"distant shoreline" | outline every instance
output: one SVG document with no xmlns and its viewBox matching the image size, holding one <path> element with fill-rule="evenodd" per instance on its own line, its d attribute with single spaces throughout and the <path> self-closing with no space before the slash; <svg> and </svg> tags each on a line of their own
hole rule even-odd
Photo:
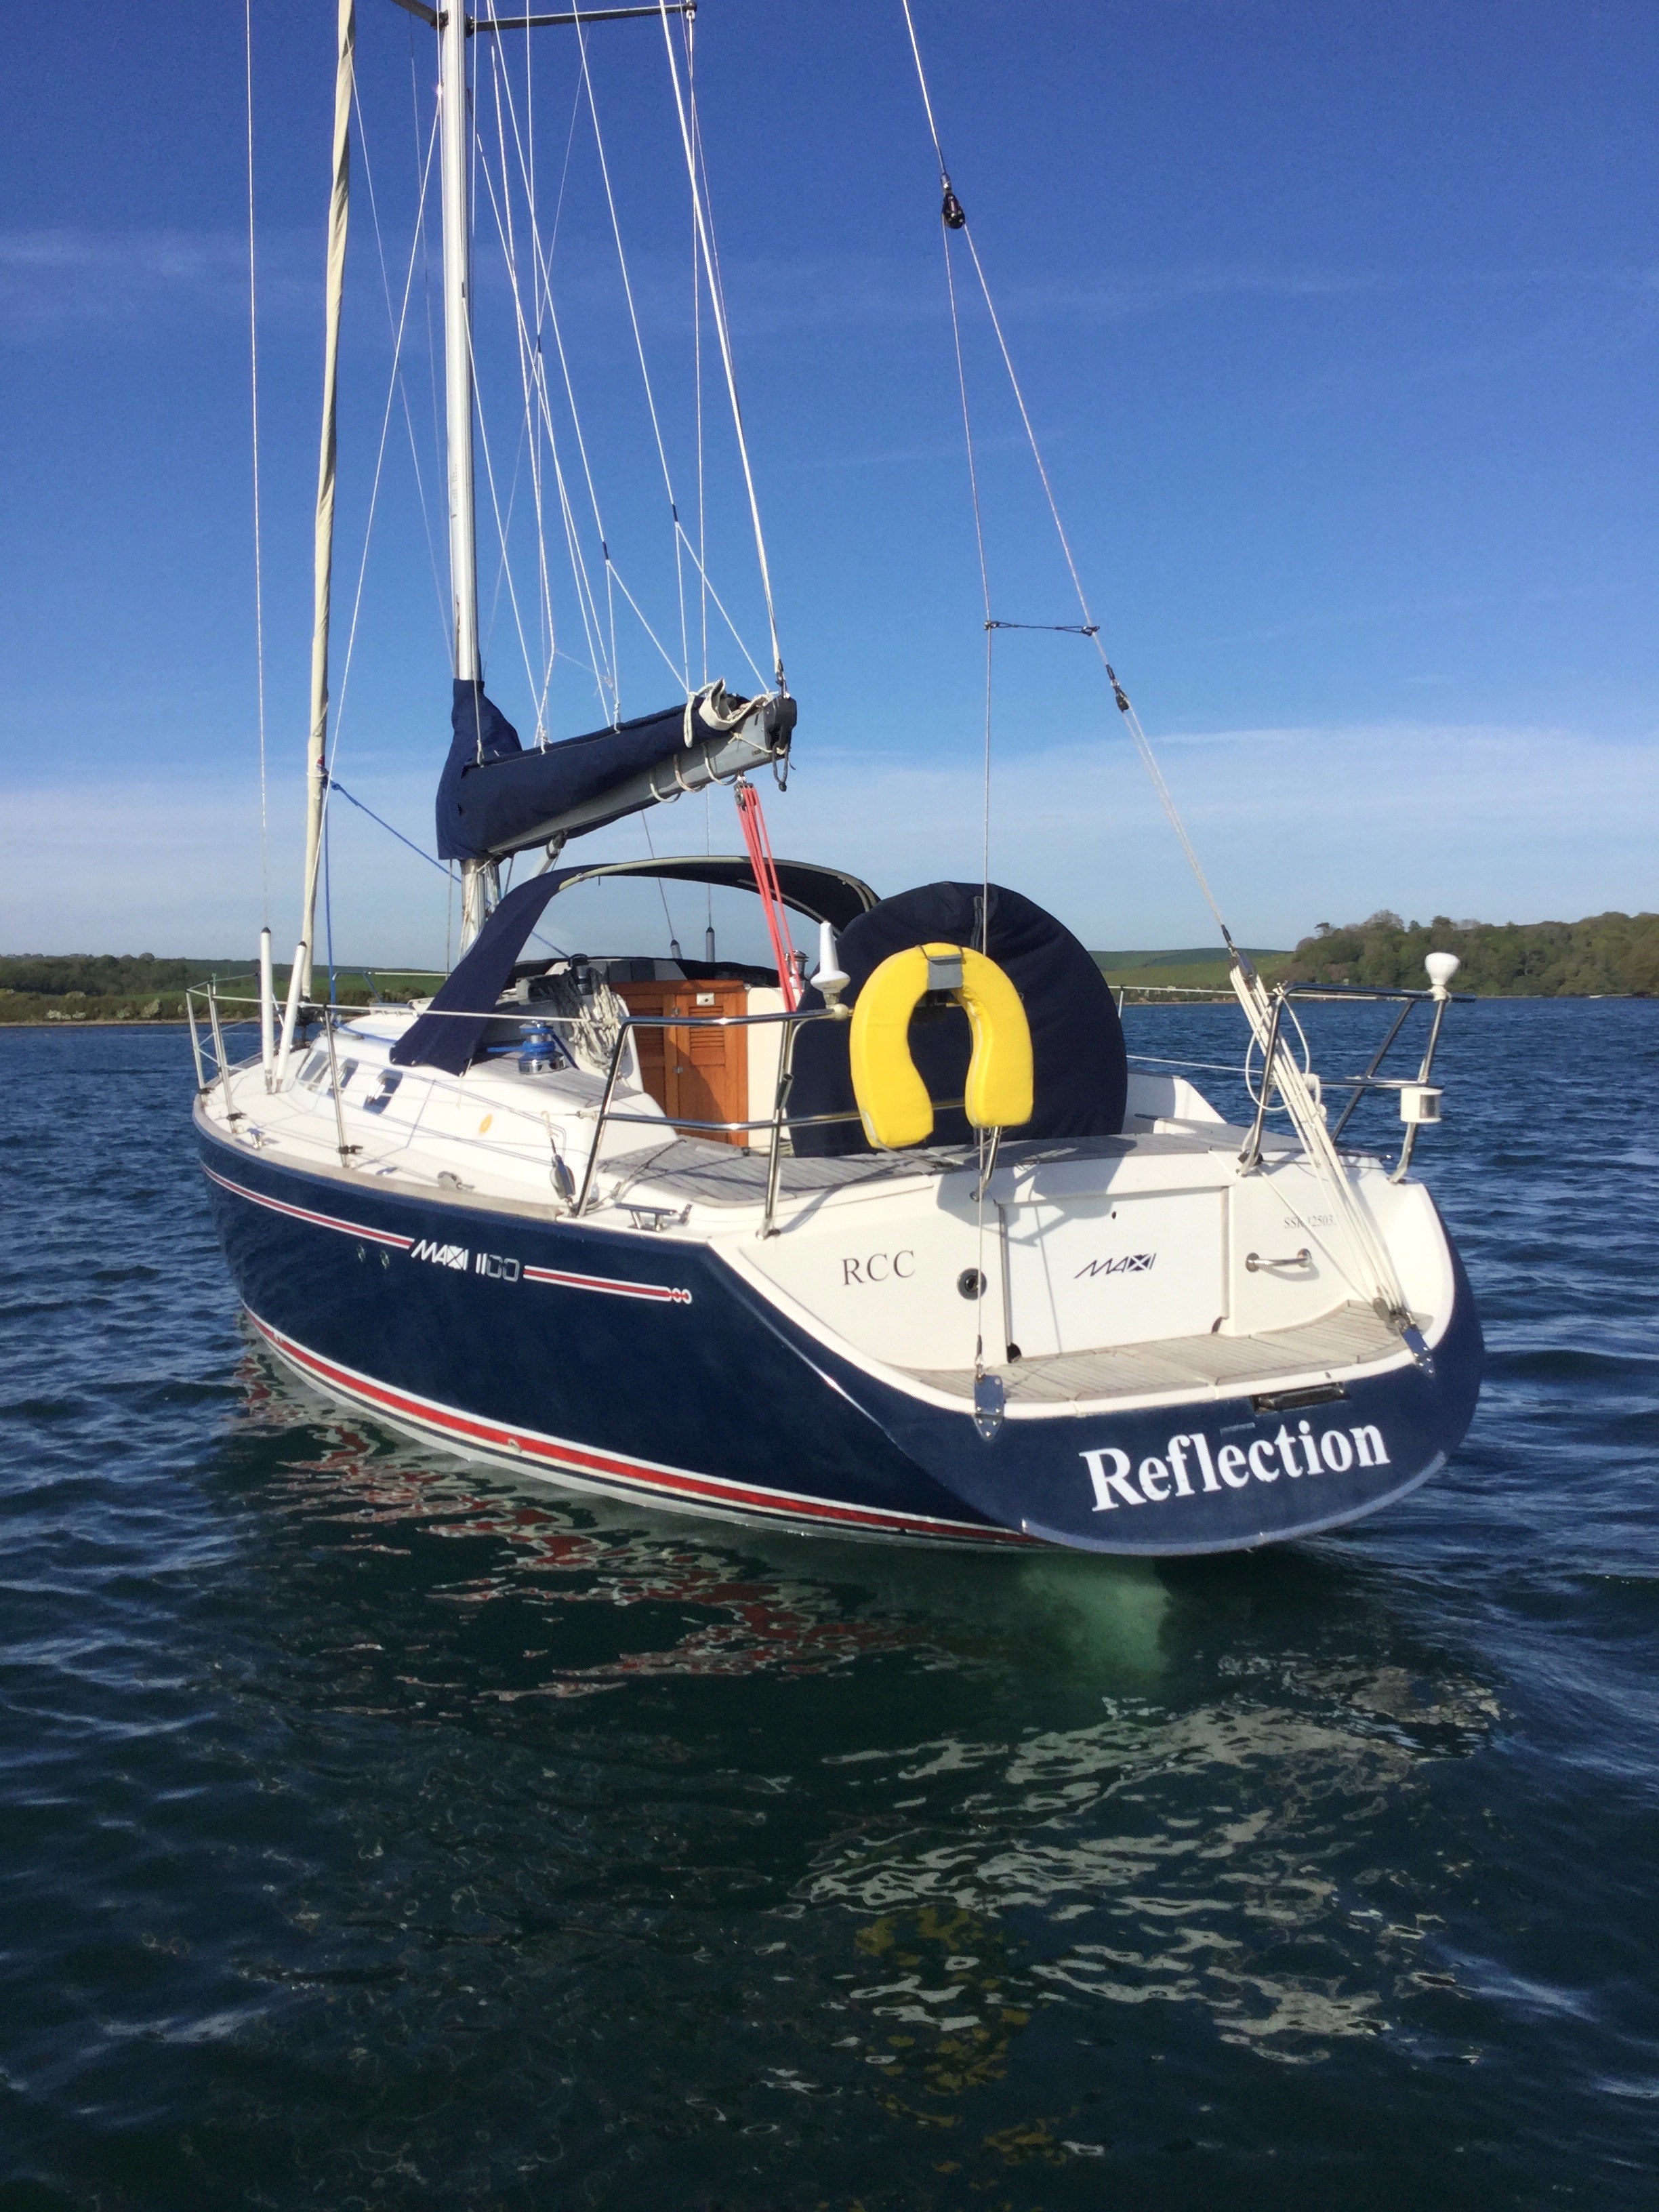
<svg viewBox="0 0 1659 2212">
<path fill-rule="evenodd" d="M 0 1021 L 0 1036 L 9 1030 L 40 1030 L 58 1033 L 111 1030 L 145 1032 L 189 1029 L 187 1019 L 170 1018 L 126 1020 L 107 1018 L 88 1018 L 80 1020 L 52 1020 Z M 1647 1003 L 1644 994 L 1633 993 L 1570 994 L 1470 994 L 1468 1003 L 1535 1004 L 1581 1003 Z M 1133 1002 L 1127 1010 L 1177 1012 L 1201 1006 L 1229 1006 L 1237 1002 L 1218 992 L 1213 998 L 1188 997 L 1182 1000 L 1161 1000 Z M 258 1025 L 253 1018 L 222 1023 L 224 1029 L 252 1029 Z M 1342 1004 L 1347 994 L 1334 993 L 1321 1003 Z"/>
</svg>

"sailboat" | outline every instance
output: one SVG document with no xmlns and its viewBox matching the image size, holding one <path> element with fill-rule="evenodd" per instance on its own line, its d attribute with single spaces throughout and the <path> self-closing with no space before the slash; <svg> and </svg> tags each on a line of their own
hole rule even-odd
<svg viewBox="0 0 1659 2212">
<path fill-rule="evenodd" d="M 455 1454 L 575 1492 L 842 1537 L 1169 1556 L 1244 1549 L 1348 1524 L 1399 1499 L 1443 1467 L 1467 1430 L 1479 1389 L 1482 1337 L 1465 1270 L 1412 1156 L 1442 1109 L 1433 1063 L 1457 962 L 1435 954 L 1423 991 L 1352 994 L 1395 1003 L 1382 1046 L 1361 1072 L 1321 1080 L 1298 1048 L 1293 986 L 1270 987 L 1224 930 L 1256 1110 L 1234 1125 L 1185 1076 L 1131 1064 L 1116 1005 L 1092 957 L 1056 918 L 988 873 L 884 895 L 833 866 L 774 857 L 755 779 L 786 771 L 797 728 L 767 585 L 774 680 L 744 691 L 700 681 L 659 711 L 527 745 L 483 689 L 475 514 L 469 48 L 504 30 L 658 18 L 673 68 L 690 8 L 664 4 L 506 19 L 397 3 L 429 24 L 438 51 L 453 679 L 450 749 L 435 796 L 439 857 L 462 871 L 462 955 L 429 998 L 352 1009 L 313 997 L 310 978 L 326 764 L 334 374 L 341 300 L 355 15 L 341 0 L 303 932 L 283 1006 L 262 939 L 259 1054 L 232 1062 L 218 994 L 205 999 L 193 1117 L 208 1196 L 248 1323 L 270 1352 L 328 1397 Z M 758 900 L 774 964 L 550 952 L 535 936 L 555 902 L 582 884 L 621 877 L 722 887 Z M 583 863 L 569 848 L 594 830 L 720 785 L 734 791 L 741 851 Z M 762 568 L 765 560 L 696 137 L 674 74 L 700 249 Z M 1399 1103 L 1401 1137 L 1393 1164 L 1346 1135 L 1357 1106 L 1381 1093 Z M 1112 701 L 1169 800 L 1133 706 L 1102 652 Z M 1414 1013 L 1429 1034 L 1409 1074 L 1382 1072 Z M 947 233 L 967 227 L 935 134 Z M 818 939 L 810 982 L 791 935 L 799 920 Z M 503 890 L 502 870 L 528 855 L 537 871 Z"/>
</svg>

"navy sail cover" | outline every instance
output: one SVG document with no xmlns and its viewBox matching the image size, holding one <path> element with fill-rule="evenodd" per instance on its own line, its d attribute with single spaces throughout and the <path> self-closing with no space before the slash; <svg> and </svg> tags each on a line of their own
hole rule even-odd
<svg viewBox="0 0 1659 2212">
<path fill-rule="evenodd" d="M 453 685 L 451 748 L 437 788 L 436 846 L 441 860 L 489 861 L 544 841 L 549 821 L 670 763 L 690 744 L 722 737 L 730 726 L 727 716 L 749 702 L 721 693 L 726 714 L 702 713 L 706 696 L 590 733 L 526 750 L 515 729 L 477 684 L 457 678 Z M 639 805 L 637 798 L 580 825 L 581 834 L 604 826 Z M 777 720 L 793 722 L 793 702 L 783 700 L 774 709 Z"/>
<path fill-rule="evenodd" d="M 483 1044 L 490 1018 L 546 906 L 566 886 L 609 876 L 657 877 L 757 891 L 752 866 L 746 855 L 571 866 L 539 873 L 503 896 L 475 942 L 433 997 L 431 1006 L 392 1048 L 390 1057 L 396 1066 L 430 1065 L 459 1075 L 465 1070 Z M 840 929 L 876 904 L 874 893 L 855 878 L 811 864 L 783 860 L 775 863 L 784 903 Z"/>
</svg>

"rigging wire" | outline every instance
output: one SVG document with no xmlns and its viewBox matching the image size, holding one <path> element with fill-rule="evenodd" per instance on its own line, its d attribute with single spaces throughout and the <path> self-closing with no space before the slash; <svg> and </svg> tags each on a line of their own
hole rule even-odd
<svg viewBox="0 0 1659 2212">
<path fill-rule="evenodd" d="M 537 363 L 539 411 L 545 427 L 561 497 L 562 514 L 584 629 L 599 681 L 601 703 L 613 726 L 620 718 L 615 609 L 609 547 L 594 476 L 582 428 L 562 328 L 552 291 L 551 256 L 562 210 L 580 102 L 580 86 L 574 103 L 553 230 L 545 251 L 538 232 L 532 227 L 533 270 L 536 290 L 534 357 Z M 544 318 L 552 332 L 574 434 L 605 572 L 610 650 L 608 660 L 604 649 L 604 630 L 557 450 L 545 375 L 545 358 L 540 338 Z M 507 87 L 507 113 L 512 117 L 521 175 L 530 189 L 510 81 Z M 514 293 L 515 313 L 522 324 L 522 301 L 515 286 Z"/>
<path fill-rule="evenodd" d="M 432 451 L 435 477 L 443 476 L 443 442 L 439 415 L 438 378 L 431 280 L 430 236 L 426 220 L 425 172 L 422 165 L 419 86 L 416 58 L 414 21 L 412 15 L 410 23 L 410 53 L 413 140 L 418 182 L 416 235 L 420 248 L 424 309 L 428 343 L 428 389 L 432 411 Z M 446 599 L 422 483 L 422 507 L 434 586 L 448 655 L 451 612 Z M 409 426 L 411 447 L 419 483 L 419 465 L 411 418 Z M 440 124 L 434 95 L 433 134 L 434 139 Z M 426 166 L 429 170 L 432 140 L 428 140 Z"/>
<path fill-rule="evenodd" d="M 393 324 L 390 291 L 361 106 L 357 108 L 358 142 L 385 284 L 393 356 L 364 529 L 363 541 L 325 775 L 324 809 L 326 815 L 329 781 L 338 752 L 347 693 L 362 605 L 368 566 L 393 406 L 402 385 L 400 362 L 422 230 L 437 129 L 435 118 L 428 152 L 416 238 L 411 249 L 400 308 Z"/>
<path fill-rule="evenodd" d="M 557 650 L 547 549 L 540 425 L 532 398 L 533 373 L 522 313 L 514 314 L 526 426 L 529 440 L 532 494 L 535 520 L 542 676 L 536 698 L 535 741 L 538 748 L 546 745 L 546 708 Z M 491 52 L 491 69 L 501 161 L 502 198 L 507 210 L 509 235 L 513 242 L 510 275 L 516 302 L 519 295 L 516 240 L 512 226 L 510 190 L 507 163 L 506 125 L 502 112 L 501 82 L 503 67 L 499 52 Z M 529 90 L 531 45 L 526 30 L 527 124 L 529 133 L 527 210 L 532 235 L 538 226 L 533 134 L 534 106 Z"/>
<path fill-rule="evenodd" d="M 435 110 L 423 160 L 418 146 L 418 112 L 416 118 L 418 191 L 416 238 L 405 277 L 402 307 L 394 315 L 389 274 L 361 102 L 354 79 L 353 105 L 389 325 L 393 336 L 395 392 L 401 398 L 433 580 L 441 633 L 448 652 L 449 616 L 438 565 L 426 486 L 406 384 L 401 368 L 402 335 L 407 317 L 416 252 L 423 249 L 425 216 L 432 166 L 438 141 L 438 119 Z"/>
<path fill-rule="evenodd" d="M 1232 939 L 1146 732 L 1109 659 L 1086 596 L 994 298 L 963 208 L 951 183 L 933 110 L 909 0 L 900 0 L 941 183 L 943 221 L 947 232 L 960 232 L 973 268 L 1083 618 L 1079 630 L 1092 641 L 1133 743 L 1202 894 L 1224 941 L 1231 946 Z"/>
<path fill-rule="evenodd" d="M 694 548 L 679 517 L 643 349 L 614 202 L 611 202 L 613 228 L 644 381 L 675 531 L 677 576 L 679 580 L 683 661 L 678 666 L 646 617 L 611 555 L 575 397 L 561 323 L 552 296 L 550 260 L 532 226 L 538 319 L 533 337 L 526 322 L 508 221 L 502 210 L 508 189 L 504 158 L 501 198 L 487 167 L 483 173 L 498 234 L 507 261 L 507 272 L 522 346 L 528 348 L 536 364 L 537 410 L 545 428 L 553 458 L 580 599 L 591 604 L 594 626 L 599 621 L 557 456 L 556 440 L 546 386 L 539 329 L 544 314 L 552 334 L 605 566 L 611 642 L 609 715 L 614 725 L 621 717 L 616 656 L 617 633 L 615 597 L 619 592 L 675 679 L 689 693 L 689 642 L 684 601 L 682 550 L 696 567 L 703 592 L 715 606 L 759 684 L 767 683 L 705 568 L 702 545 Z M 507 118 L 511 119 L 520 176 L 527 198 L 532 187 L 510 79 L 503 76 L 505 113 L 499 125 L 504 133 Z M 585 82 L 602 166 L 605 156 L 589 77 Z M 584 611 L 585 627 L 596 662 L 604 659 Z M 567 144 L 566 173 L 568 176 L 571 148 Z M 584 93 L 579 89 L 577 106 L 579 112 Z M 561 182 L 561 211 L 565 188 Z"/>
<path fill-rule="evenodd" d="M 550 252 L 562 211 L 574 143 L 574 132 L 585 98 L 592 93 L 591 71 L 586 81 L 579 80 L 567 144 L 558 203 L 548 250 L 544 251 L 535 223 L 531 226 L 536 294 L 534 335 L 525 324 L 522 298 L 510 263 L 508 275 L 521 331 L 521 342 L 530 347 L 535 365 L 538 405 L 554 458 L 556 477 L 560 480 L 562 514 L 580 604 L 586 598 L 592 605 L 594 625 L 599 619 L 574 523 L 562 477 L 546 385 L 541 334 L 544 319 L 552 332 L 572 427 L 576 439 L 602 557 L 605 562 L 608 625 L 611 635 L 611 698 L 600 690 L 612 723 L 621 718 L 616 678 L 616 593 L 619 591 L 637 617 L 641 611 L 612 560 L 591 462 L 584 436 L 560 319 L 553 301 L 550 271 Z M 642 345 L 636 343 L 655 428 L 676 538 L 677 579 L 683 594 L 682 556 L 691 560 L 705 597 L 703 608 L 705 664 L 707 601 L 711 599 L 759 685 L 764 690 L 767 683 L 743 636 L 707 574 L 704 514 L 701 482 L 699 497 L 699 543 L 694 547 L 680 516 L 665 457 L 665 444 L 655 411 L 654 393 L 644 361 Z M 525 130 L 521 130 L 510 76 L 502 72 L 500 82 L 506 117 L 511 122 L 520 175 L 527 201 L 534 196 L 534 179 L 526 150 Z M 689 647 L 682 604 L 682 641 L 687 665 L 673 672 L 684 688 L 689 689 Z M 613 226 L 626 285 L 630 282 L 612 202 Z M 589 646 L 597 661 L 603 658 L 584 610 Z M 498 233 L 506 240 L 500 204 L 494 207 Z M 711 230 L 708 237 L 718 273 L 718 249 Z M 653 635 L 652 641 L 659 653 L 666 653 L 660 640 Z M 695 253 L 697 241 L 694 208 L 693 240 Z M 503 162 L 503 193 L 507 191 L 506 169 Z M 602 160 L 603 141 L 595 130 Z M 631 289 L 629 293 L 630 314 L 634 313 Z M 589 105 L 596 110 L 595 94 Z M 505 126 L 498 118 L 498 129 Z"/>
<path fill-rule="evenodd" d="M 665 882 L 659 875 L 656 879 L 664 913 L 671 955 L 678 961 L 684 957 L 672 920 L 666 895 Z M 650 856 L 653 861 L 657 856 L 650 826 L 647 810 L 642 810 L 638 817 Z"/>
<path fill-rule="evenodd" d="M 262 927 L 270 928 L 270 913 L 265 669 L 264 630 L 255 200 L 253 74 L 251 0 L 245 0 L 245 42 L 246 113 L 246 167 L 248 228 L 248 276 L 254 593 Z"/>
<path fill-rule="evenodd" d="M 485 421 L 477 354 L 469 318 L 467 331 L 467 345 L 476 402 L 476 433 L 483 454 L 501 559 L 496 589 L 505 582 L 527 678 L 533 696 L 537 683 L 507 554 L 507 524 L 511 515 L 503 518 Z M 494 205 L 494 194 L 488 168 L 481 167 Z"/>
<path fill-rule="evenodd" d="M 705 199 L 692 130 L 692 118 L 689 116 L 665 0 L 659 0 L 659 10 L 691 196 L 696 225 L 709 289 L 710 305 L 724 370 L 734 429 L 746 490 L 768 623 L 775 677 L 780 690 L 787 690 L 765 539 L 737 386 L 729 326 Z"/>
<path fill-rule="evenodd" d="M 682 672 L 687 696 L 690 695 L 689 655 L 678 509 L 647 361 L 598 112 L 588 58 L 586 28 L 578 17 L 576 24 L 582 82 L 593 131 L 594 141 L 641 379 L 673 526 L 683 659 Z"/>
<path fill-rule="evenodd" d="M 702 314 L 702 287 L 696 214 L 693 209 L 690 234 L 695 422 L 696 466 L 697 534 L 696 558 L 700 584 L 700 683 L 708 682 L 708 588 L 706 573 L 706 489 Z M 695 118 L 695 17 L 688 18 L 686 42 L 688 88 Z"/>
</svg>

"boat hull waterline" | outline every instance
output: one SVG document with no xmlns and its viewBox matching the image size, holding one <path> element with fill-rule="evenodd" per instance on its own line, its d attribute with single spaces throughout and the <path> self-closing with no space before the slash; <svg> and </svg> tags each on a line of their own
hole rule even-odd
<svg viewBox="0 0 1659 2212">
<path fill-rule="evenodd" d="M 222 1139 L 198 1118 L 206 1185 L 239 1295 L 264 1343 L 318 1389 L 446 1449 L 569 1488 L 816 1533 L 968 1546 L 1048 1544 L 1127 1555 L 1180 1556 L 1252 1548 L 1349 1523 L 1399 1498 L 1438 1470 L 1467 1430 L 1478 1392 L 1484 1347 L 1469 1285 L 1449 1239 L 1454 1297 L 1430 1330 L 1427 1364 L 1407 1352 L 1369 1370 L 1252 1397 L 1209 1389 L 1158 1403 L 1004 1420 L 988 1441 L 972 1414 L 888 1382 L 809 1334 L 700 1241 L 487 1207 L 286 1166 Z"/>
</svg>

